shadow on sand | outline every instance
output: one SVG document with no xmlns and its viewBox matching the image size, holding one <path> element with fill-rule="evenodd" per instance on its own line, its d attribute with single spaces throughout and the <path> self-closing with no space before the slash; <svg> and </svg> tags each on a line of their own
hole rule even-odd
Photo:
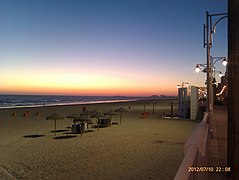
<svg viewBox="0 0 239 180">
<path fill-rule="evenodd" d="M 78 137 L 76 136 L 71 135 L 67 135 L 65 136 L 59 136 L 52 138 L 55 139 L 60 139 L 60 140 L 64 139 L 68 139 Z"/>
<path fill-rule="evenodd" d="M 22 136 L 25 138 L 36 138 L 45 136 L 46 135 L 35 134 L 31 134 L 33 135 L 28 135 Z"/>
</svg>

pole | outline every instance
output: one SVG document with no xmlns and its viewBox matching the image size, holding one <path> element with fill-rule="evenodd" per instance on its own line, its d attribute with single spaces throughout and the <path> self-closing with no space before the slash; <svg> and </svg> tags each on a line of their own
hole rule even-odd
<svg viewBox="0 0 239 180">
<path fill-rule="evenodd" d="M 210 52 L 212 45 L 212 17 L 207 10 L 206 15 L 206 33 L 207 43 L 206 41 L 207 49 L 207 88 L 208 98 L 207 107 L 209 115 L 212 114 L 213 110 L 213 106 L 214 102 L 213 97 L 214 95 L 212 83 L 212 73 L 213 75 L 212 66 L 212 61 L 211 57 Z"/>
<path fill-rule="evenodd" d="M 206 40 L 207 54 L 206 52 L 207 60 L 207 64 L 206 62 L 207 66 L 207 111 L 210 115 L 211 111 L 211 87 L 210 89 L 211 80 L 210 76 L 211 70 L 210 53 L 210 48 L 211 44 L 210 40 L 211 38 L 211 34 L 209 37 L 209 13 L 210 12 L 206 11 L 206 27 L 205 25 L 206 31 Z"/>
<path fill-rule="evenodd" d="M 153 103 L 153 117 L 154 115 L 154 107 L 155 103 Z"/>
<path fill-rule="evenodd" d="M 56 135 L 56 118 L 54 123 L 55 129 L 55 137 Z"/>
<path fill-rule="evenodd" d="M 173 102 L 171 102 L 171 118 L 173 118 Z"/>
</svg>

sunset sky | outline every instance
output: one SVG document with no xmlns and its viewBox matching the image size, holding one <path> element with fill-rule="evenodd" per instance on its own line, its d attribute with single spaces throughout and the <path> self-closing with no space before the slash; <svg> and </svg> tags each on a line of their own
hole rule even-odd
<svg viewBox="0 0 239 180">
<path fill-rule="evenodd" d="M 192 85 L 205 86 L 205 73 L 196 74 L 193 69 L 197 63 L 206 63 L 206 53 L 203 47 L 203 25 L 205 21 L 205 11 L 212 13 L 222 13 L 227 12 L 227 0 L 221 0 L 142 0 L 0 0 L 0 94 L 46 94 L 69 95 L 131 95 L 135 96 L 162 95 L 177 95 L 177 85 L 187 81 Z M 227 18 L 217 25 L 216 33 L 213 38 L 212 56 L 227 56 Z M 225 67 L 217 62 L 217 70 L 225 73 Z"/>
</svg>

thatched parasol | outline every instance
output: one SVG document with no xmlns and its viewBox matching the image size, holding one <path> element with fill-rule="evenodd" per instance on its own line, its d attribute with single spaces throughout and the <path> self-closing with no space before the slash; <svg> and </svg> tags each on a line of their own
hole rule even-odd
<svg viewBox="0 0 239 180">
<path fill-rule="evenodd" d="M 95 114 L 96 112 L 96 110 L 92 110 L 94 111 L 85 111 L 82 113 L 80 113 L 80 115 L 84 115 L 87 116 L 87 119 L 90 114 L 90 116 Z"/>
<path fill-rule="evenodd" d="M 109 115 L 111 120 L 112 120 L 112 116 L 114 115 L 118 115 L 118 113 L 115 113 L 112 109 L 103 114 L 105 115 Z"/>
<path fill-rule="evenodd" d="M 121 107 L 117 109 L 116 108 L 115 112 L 119 112 L 120 114 L 120 123 L 121 125 L 121 121 L 123 112 L 127 112 L 127 110 Z"/>
<path fill-rule="evenodd" d="M 99 131 L 99 122 L 100 124 L 99 119 L 102 118 L 106 118 L 104 114 L 100 112 L 96 111 L 91 117 L 92 118 L 96 118 L 97 120 L 97 131 Z"/>
<path fill-rule="evenodd" d="M 91 114 L 91 118 L 96 118 L 96 119 L 100 118 L 105 117 L 103 113 L 99 112 L 95 112 L 92 116 Z"/>
<path fill-rule="evenodd" d="M 74 119 L 80 117 L 80 115 L 76 113 L 72 113 L 74 114 L 71 114 L 65 117 L 71 119 L 75 125 Z"/>
<path fill-rule="evenodd" d="M 74 114 L 71 114 L 65 117 L 68 118 L 73 119 L 79 117 L 80 115 L 76 113 L 72 113 Z"/>
<path fill-rule="evenodd" d="M 55 122 L 55 137 L 56 135 L 56 120 L 64 119 L 64 116 L 62 116 L 56 113 L 54 113 L 46 117 L 46 120 L 54 120 Z"/>
<path fill-rule="evenodd" d="M 76 122 L 82 122 L 91 123 L 91 119 L 85 116 L 81 115 L 82 116 L 75 117 L 73 120 L 74 124 Z"/>
</svg>

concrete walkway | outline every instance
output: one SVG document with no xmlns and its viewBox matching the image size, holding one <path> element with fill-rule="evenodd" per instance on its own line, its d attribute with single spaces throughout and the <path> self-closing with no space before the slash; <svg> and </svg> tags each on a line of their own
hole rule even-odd
<svg viewBox="0 0 239 180">
<path fill-rule="evenodd" d="M 219 167 L 217 170 L 227 167 L 227 107 L 221 106 L 216 106 L 214 109 L 213 114 L 211 118 L 211 129 L 213 132 L 213 136 L 210 140 L 209 153 L 209 162 L 208 166 Z M 213 171 L 215 172 L 209 173 L 208 179 L 211 180 L 228 180 L 230 179 L 226 174 L 225 172 L 217 172 Z"/>
</svg>

